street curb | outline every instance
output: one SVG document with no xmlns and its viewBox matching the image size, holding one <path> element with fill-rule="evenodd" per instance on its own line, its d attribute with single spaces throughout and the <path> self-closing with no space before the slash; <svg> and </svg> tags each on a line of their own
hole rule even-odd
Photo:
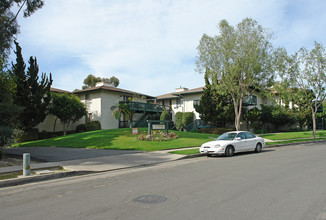
<svg viewBox="0 0 326 220">
<path fill-rule="evenodd" d="M 298 142 L 282 144 L 269 145 L 265 145 L 264 149 L 268 149 L 281 147 L 293 145 L 304 144 L 311 143 L 322 142 L 326 142 L 326 140 L 313 140 L 315 141 L 310 141 Z M 183 159 L 188 159 L 193 158 L 206 156 L 206 154 L 197 153 L 197 154 L 186 155 L 182 158 L 181 158 L 178 160 Z"/>
<path fill-rule="evenodd" d="M 25 177 L 15 178 L 3 180 L 0 180 L 0 187 L 5 187 L 21 185 L 29 183 L 38 182 L 49 180 L 62 178 L 80 175 L 91 173 L 93 172 L 89 172 L 81 171 L 83 172 L 77 171 L 69 171 L 67 172 L 63 172 L 51 174 L 46 174 L 29 176 Z"/>
</svg>

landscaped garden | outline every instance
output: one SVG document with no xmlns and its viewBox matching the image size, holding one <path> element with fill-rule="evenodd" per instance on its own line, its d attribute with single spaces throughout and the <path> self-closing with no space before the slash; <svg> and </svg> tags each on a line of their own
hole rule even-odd
<svg viewBox="0 0 326 220">
<path fill-rule="evenodd" d="M 180 148 L 193 147 L 198 147 L 203 143 L 208 141 L 215 135 L 209 134 L 205 134 L 188 132 L 172 131 L 180 138 L 167 141 L 144 141 L 138 140 L 138 136 L 143 132 L 148 130 L 145 128 L 139 128 L 139 134 L 135 136 L 130 128 L 126 128 L 122 129 L 118 129 L 100 130 L 81 133 L 74 134 L 52 138 L 35 141 L 21 143 L 12 146 L 16 147 L 21 146 L 21 147 L 38 146 L 51 147 L 49 146 L 64 147 L 89 148 L 98 149 L 108 149 L 131 150 L 152 151 L 172 149 Z"/>
<path fill-rule="evenodd" d="M 74 134 L 46 139 L 16 144 L 12 147 L 29 147 L 34 146 L 48 147 L 52 146 L 59 147 L 85 148 L 102 149 L 136 150 L 147 151 L 154 151 L 174 149 L 182 148 L 197 147 L 206 142 L 210 141 L 219 135 L 199 133 L 189 132 L 172 131 L 171 136 L 175 137 L 178 136 L 178 138 L 172 138 L 169 140 L 164 140 L 165 136 L 158 138 L 152 138 L 152 140 L 146 139 L 147 128 L 139 128 L 139 133 L 133 136 L 131 128 L 118 129 L 100 130 Z M 314 140 L 311 139 L 312 131 L 305 131 L 303 132 L 291 132 L 283 133 L 263 134 L 258 136 L 274 141 L 272 142 L 267 142 L 266 145 L 270 145 L 292 143 Z M 175 151 L 170 153 L 184 154 L 186 155 L 198 153 L 198 149 L 187 149 L 180 151 Z M 326 139 L 326 131 L 317 131 L 315 140 L 319 140 Z"/>
</svg>

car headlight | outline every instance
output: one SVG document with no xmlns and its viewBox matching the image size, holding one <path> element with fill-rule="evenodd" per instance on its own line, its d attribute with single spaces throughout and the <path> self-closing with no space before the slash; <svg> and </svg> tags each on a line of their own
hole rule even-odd
<svg viewBox="0 0 326 220">
<path fill-rule="evenodd" d="M 220 147 L 220 144 L 217 144 L 213 147 L 218 148 Z"/>
</svg>

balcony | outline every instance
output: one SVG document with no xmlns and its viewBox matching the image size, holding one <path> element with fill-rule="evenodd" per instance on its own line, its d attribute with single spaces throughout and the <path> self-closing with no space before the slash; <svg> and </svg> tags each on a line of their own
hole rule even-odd
<svg viewBox="0 0 326 220">
<path fill-rule="evenodd" d="M 255 95 L 251 95 L 249 96 L 245 96 L 243 100 L 243 106 L 256 106 L 257 104 L 257 97 Z"/>
<path fill-rule="evenodd" d="M 161 113 L 165 110 L 164 109 L 167 111 L 170 111 L 170 106 L 166 106 L 157 104 L 144 103 L 140 102 L 134 102 L 130 101 L 132 102 L 121 102 L 119 103 L 124 103 L 128 105 L 129 109 L 135 113 L 151 112 L 152 113 Z"/>
</svg>

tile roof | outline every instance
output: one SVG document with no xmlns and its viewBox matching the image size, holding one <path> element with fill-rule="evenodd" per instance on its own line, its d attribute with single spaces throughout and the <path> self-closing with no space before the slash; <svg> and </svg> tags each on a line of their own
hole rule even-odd
<svg viewBox="0 0 326 220">
<path fill-rule="evenodd" d="M 126 90 L 114 87 L 108 86 L 100 86 L 98 87 L 94 87 L 81 90 L 74 91 L 73 93 L 78 94 L 78 93 L 82 93 L 91 91 L 104 90 L 108 91 L 124 93 L 133 95 L 137 95 L 146 96 L 148 98 L 154 98 L 154 96 L 150 96 L 145 94 L 135 92 L 128 90 Z"/>
<path fill-rule="evenodd" d="M 204 87 L 201 87 L 193 89 L 180 92 L 175 92 L 162 95 L 155 97 L 158 99 L 167 99 L 178 98 L 180 94 L 181 95 L 186 94 L 199 93 L 203 92 Z"/>
<path fill-rule="evenodd" d="M 50 90 L 51 92 L 62 93 L 71 93 L 68 91 L 59 89 L 51 87 Z"/>
</svg>

